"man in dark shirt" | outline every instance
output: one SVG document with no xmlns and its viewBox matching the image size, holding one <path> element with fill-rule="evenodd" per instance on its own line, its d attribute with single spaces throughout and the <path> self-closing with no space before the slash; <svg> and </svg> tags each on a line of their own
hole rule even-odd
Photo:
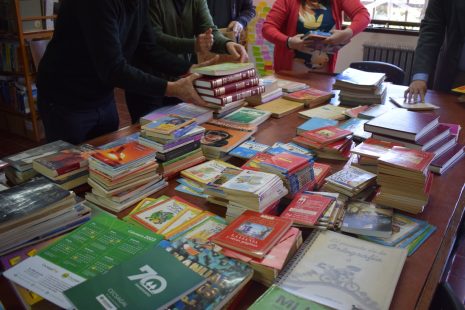
<svg viewBox="0 0 465 310">
<path fill-rule="evenodd" d="M 236 37 L 238 37 L 242 31 L 256 14 L 255 7 L 253 4 L 253 0 L 207 0 L 208 5 L 212 16 L 214 24 L 219 28 L 226 28 L 230 31 L 233 31 Z"/>
<path fill-rule="evenodd" d="M 148 0 L 63 0 L 56 23 L 53 37 L 50 42 L 39 66 L 37 83 L 38 89 L 38 109 L 44 124 L 47 140 L 52 141 L 60 139 L 76 144 L 117 129 L 119 120 L 114 99 L 113 91 L 115 87 L 152 96 L 160 96 L 177 97 L 184 101 L 199 104 L 205 104 L 193 88 L 192 83 L 199 76 L 194 74 L 173 82 L 168 82 L 129 65 L 136 52 L 144 57 L 156 71 L 180 76 L 188 73 L 192 65 L 156 44 L 154 34 L 148 16 Z"/>
</svg>

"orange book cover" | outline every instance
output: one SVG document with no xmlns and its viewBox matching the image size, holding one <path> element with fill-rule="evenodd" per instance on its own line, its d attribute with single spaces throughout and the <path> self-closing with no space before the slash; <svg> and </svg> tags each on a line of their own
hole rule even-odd
<svg viewBox="0 0 465 310">
<path fill-rule="evenodd" d="M 391 149 L 395 146 L 403 146 L 403 144 L 399 143 L 385 141 L 372 138 L 369 138 L 355 147 L 351 152 L 355 154 L 372 158 L 378 158 L 386 154 Z"/>
<path fill-rule="evenodd" d="M 260 170 L 260 166 L 259 163 L 264 161 L 272 157 L 273 155 L 266 153 L 258 153 L 250 159 L 243 165 L 240 167 L 243 169 L 251 170 L 255 171 L 259 171 Z"/>
<path fill-rule="evenodd" d="M 221 246 L 241 252 L 254 257 L 263 258 L 270 250 L 290 228 L 292 224 L 291 220 L 247 210 L 222 231 L 212 237 L 211 240 Z"/>
<path fill-rule="evenodd" d="M 112 148 L 104 150 L 99 150 L 94 153 L 90 156 L 114 168 L 118 168 L 132 162 L 151 155 L 155 156 L 155 150 L 149 147 L 142 145 L 135 141 L 134 141 Z"/>
<path fill-rule="evenodd" d="M 379 158 L 379 162 L 389 165 L 402 168 L 413 171 L 423 172 L 429 165 L 432 161 L 435 153 L 426 152 L 418 150 L 406 148 L 405 147 L 395 146 L 387 153 Z"/>
<path fill-rule="evenodd" d="M 328 143 L 334 142 L 352 134 L 352 132 L 348 130 L 341 129 L 335 126 L 328 126 L 320 128 L 303 132 L 300 135 L 308 139 L 320 144 L 325 145 L 330 144 Z"/>
<path fill-rule="evenodd" d="M 300 102 L 302 102 L 306 104 L 309 104 L 313 102 L 313 101 L 324 102 L 332 97 L 333 97 L 333 93 L 325 91 L 320 90 L 315 88 L 309 88 L 307 89 L 301 90 L 288 94 L 284 95 L 283 97 L 289 100 Z"/>
<path fill-rule="evenodd" d="M 233 148 L 250 137 L 254 133 L 252 132 L 244 131 L 226 127 L 214 125 L 209 123 L 205 123 L 201 125 L 206 130 L 201 140 L 202 146 L 209 147 L 218 148 L 222 152 L 229 152 Z"/>
</svg>

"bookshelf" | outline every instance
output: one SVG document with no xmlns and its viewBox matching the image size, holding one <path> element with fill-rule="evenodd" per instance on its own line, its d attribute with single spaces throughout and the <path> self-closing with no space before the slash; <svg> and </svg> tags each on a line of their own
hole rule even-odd
<svg viewBox="0 0 465 310">
<path fill-rule="evenodd" d="M 53 1 L 45 0 L 7 0 L 7 4 L 11 10 L 6 10 L 2 13 L 5 20 L 10 20 L 10 27 L 4 31 L 0 32 L 0 41 L 6 45 L 11 44 L 10 49 L 16 49 L 16 62 L 14 68 L 7 68 L 11 70 L 0 69 L 0 76 L 5 83 L 6 90 L 9 94 L 8 99 L 0 98 L 0 110 L 3 115 L 0 119 L 0 129 L 29 138 L 35 141 L 40 141 L 44 136 L 44 132 L 42 124 L 36 108 L 34 89 L 36 74 L 36 65 L 33 60 L 30 43 L 34 40 L 50 40 L 53 34 L 53 25 L 48 21 L 56 19 L 56 15 L 43 15 L 42 12 L 49 12 Z M 23 97 L 17 95 L 18 91 L 23 93 Z M 23 98 L 23 102 L 18 102 Z M 21 84 L 20 88 L 17 84 Z M 35 10 L 30 8 L 35 7 Z"/>
</svg>

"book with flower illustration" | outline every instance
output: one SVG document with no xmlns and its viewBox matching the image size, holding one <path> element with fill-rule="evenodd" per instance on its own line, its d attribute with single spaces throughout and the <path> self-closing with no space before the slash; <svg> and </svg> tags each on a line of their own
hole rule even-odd
<svg viewBox="0 0 465 310">
<path fill-rule="evenodd" d="M 337 309 L 389 309 L 392 298 L 407 255 L 407 250 L 387 247 L 331 231 L 314 230 L 282 272 L 275 283 L 279 287 L 285 291 L 304 299 Z"/>
<path fill-rule="evenodd" d="M 269 215 L 265 215 L 260 213 L 247 210 L 237 218 L 223 230 L 211 238 L 212 241 L 221 246 L 229 248 L 251 256 L 263 258 L 271 249 L 288 230 L 292 224 L 291 220 Z"/>
</svg>

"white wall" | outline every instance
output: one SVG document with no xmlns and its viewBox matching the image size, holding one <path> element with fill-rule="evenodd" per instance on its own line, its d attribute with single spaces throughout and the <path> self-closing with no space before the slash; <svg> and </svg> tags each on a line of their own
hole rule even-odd
<svg viewBox="0 0 465 310">
<path fill-rule="evenodd" d="M 363 44 L 368 43 L 392 46 L 396 46 L 415 47 L 417 42 L 418 36 L 412 36 L 380 33 L 366 32 L 362 32 L 353 38 L 351 42 L 339 51 L 338 58 L 335 71 L 340 72 L 349 66 L 351 62 L 363 60 Z"/>
</svg>

